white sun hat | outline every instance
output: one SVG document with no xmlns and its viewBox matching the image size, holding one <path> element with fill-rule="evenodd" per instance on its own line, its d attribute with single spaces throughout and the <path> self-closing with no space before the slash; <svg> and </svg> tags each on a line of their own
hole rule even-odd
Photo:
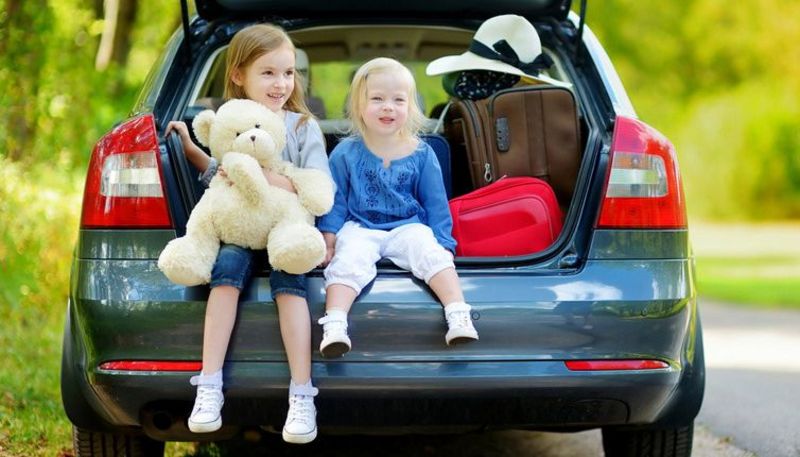
<svg viewBox="0 0 800 457">
<path fill-rule="evenodd" d="M 444 56 L 429 63 L 426 69 L 426 74 L 431 76 L 467 70 L 487 70 L 507 73 L 549 84 L 568 87 L 572 85 L 541 74 L 541 70 L 552 65 L 552 59 L 542 52 L 540 39 L 533 25 L 522 16 L 508 14 L 493 17 L 483 22 L 476 32 L 468 51 L 460 55 Z"/>
</svg>

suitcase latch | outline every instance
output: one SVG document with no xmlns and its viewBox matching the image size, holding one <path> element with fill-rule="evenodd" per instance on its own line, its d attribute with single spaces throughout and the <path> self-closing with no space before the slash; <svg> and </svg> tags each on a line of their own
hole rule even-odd
<svg viewBox="0 0 800 457">
<path fill-rule="evenodd" d="M 497 147 L 499 152 L 505 152 L 509 151 L 510 147 L 508 120 L 506 117 L 501 117 L 496 119 L 495 126 L 496 130 L 496 141 Z"/>
</svg>

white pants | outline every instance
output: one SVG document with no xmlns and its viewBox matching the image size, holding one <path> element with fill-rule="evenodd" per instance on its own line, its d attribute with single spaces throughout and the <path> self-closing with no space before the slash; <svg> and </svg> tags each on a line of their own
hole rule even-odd
<svg viewBox="0 0 800 457">
<path fill-rule="evenodd" d="M 409 271 L 416 277 L 428 283 L 433 276 L 447 268 L 454 268 L 453 255 L 438 243 L 432 231 L 428 226 L 419 223 L 407 224 L 389 231 L 365 228 L 354 222 L 346 222 L 336 235 L 335 255 L 324 272 L 326 287 L 333 284 L 347 285 L 358 293 L 375 278 L 377 272 L 376 263 L 382 258 L 387 258 L 399 267 Z"/>
</svg>

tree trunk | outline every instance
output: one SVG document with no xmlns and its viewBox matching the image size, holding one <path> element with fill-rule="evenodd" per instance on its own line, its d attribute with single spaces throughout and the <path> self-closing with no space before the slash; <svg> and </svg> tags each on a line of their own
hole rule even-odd
<svg viewBox="0 0 800 457">
<path fill-rule="evenodd" d="M 112 62 L 122 68 L 126 65 L 131 45 L 131 37 L 134 26 L 138 8 L 138 0 L 104 0 L 104 26 L 95 64 L 96 70 L 101 71 L 106 70 Z"/>
</svg>

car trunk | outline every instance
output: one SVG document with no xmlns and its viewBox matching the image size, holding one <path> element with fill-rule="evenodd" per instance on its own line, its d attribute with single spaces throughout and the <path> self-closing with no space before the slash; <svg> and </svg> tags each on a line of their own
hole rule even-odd
<svg viewBox="0 0 800 457">
<path fill-rule="evenodd" d="M 238 18 L 249 19 L 266 15 L 282 16 L 287 14 L 294 15 L 311 15 L 315 17 L 353 17 L 378 15 L 400 17 L 427 17 L 443 15 L 447 17 L 489 17 L 510 12 L 537 19 L 552 18 L 563 20 L 570 10 L 571 0 L 505 0 L 489 2 L 482 0 L 441 0 L 434 2 L 426 0 L 409 0 L 402 2 L 377 2 L 370 0 L 351 0 L 331 2 L 315 0 L 297 0 L 290 2 L 279 0 L 195 0 L 198 14 L 205 19 Z"/>
<path fill-rule="evenodd" d="M 462 256 L 455 259 L 466 298 L 474 307 L 473 317 L 482 340 L 478 343 L 448 348 L 443 337 L 447 329 L 441 306 L 426 284 L 384 260 L 379 263 L 378 278 L 365 289 L 354 305 L 349 318 L 353 348 L 343 361 L 410 361 L 429 362 L 449 360 L 552 360 L 567 357 L 565 350 L 578 351 L 599 334 L 601 340 L 610 342 L 619 337 L 612 327 L 613 316 L 609 316 L 606 334 L 604 317 L 597 318 L 593 332 L 587 332 L 576 316 L 592 313 L 580 296 L 564 300 L 563 282 L 579 268 L 578 243 L 586 238 L 575 236 L 580 230 L 588 230 L 590 222 L 576 213 L 582 206 L 576 197 L 589 191 L 577 176 L 571 194 L 560 198 L 564 215 L 562 231 L 551 245 L 532 254 L 509 256 Z M 266 362 L 283 361 L 286 357 L 280 335 L 277 309 L 270 296 L 268 263 L 264 254 L 257 256 L 255 279 L 242 293 L 236 329 L 232 338 L 227 359 L 233 361 Z M 167 146 L 183 183 L 180 191 L 187 208 L 191 208 L 201 196 L 203 191 L 195 179 L 197 173 L 187 165 L 177 141 L 170 137 Z M 315 359 L 319 359 L 318 347 L 322 334 L 316 320 L 324 315 L 324 287 L 321 268 L 309 273 L 309 303 L 312 320 L 312 347 Z M 204 290 L 194 289 L 189 314 L 197 314 L 198 321 L 185 325 L 183 335 L 193 341 L 202 335 L 202 317 L 206 296 Z M 313 30 L 289 30 L 290 35 L 302 37 L 311 57 L 321 57 L 323 52 L 314 53 L 314 41 L 319 34 Z M 452 179 L 463 182 L 467 177 L 454 175 L 466 171 L 456 163 L 458 146 L 451 143 L 453 166 L 450 171 Z M 582 152 L 587 146 L 586 121 L 580 120 L 580 146 Z M 192 106 L 182 114 L 188 122 L 202 107 Z M 464 43 L 452 43 L 437 51 L 441 53 L 463 48 Z M 197 348 L 187 339 L 184 357 L 191 358 Z M 186 228 L 176 216 L 178 235 Z M 543 7 L 561 2 L 532 2 Z M 231 9 L 228 13 L 241 14 L 240 10 Z M 179 356 L 172 347 L 170 357 Z M 197 93 L 198 98 L 209 94 Z"/>
</svg>

